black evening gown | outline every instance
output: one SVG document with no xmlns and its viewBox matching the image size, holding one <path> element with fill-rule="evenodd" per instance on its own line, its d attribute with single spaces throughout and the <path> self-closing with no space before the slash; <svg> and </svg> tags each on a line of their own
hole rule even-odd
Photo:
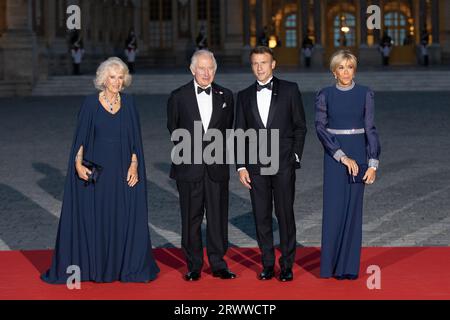
<svg viewBox="0 0 450 320">
<path fill-rule="evenodd" d="M 82 107 L 72 149 L 65 189 L 58 233 L 52 264 L 49 270 L 42 275 L 41 279 L 49 283 L 66 283 L 71 273 L 67 273 L 67 269 L 71 264 L 80 267 L 82 281 L 107 282 L 119 281 L 126 282 L 147 282 L 156 278 L 159 269 L 153 257 L 148 227 L 148 220 L 145 167 L 138 115 L 131 96 L 122 95 L 122 105 L 118 112 L 113 115 L 103 108 L 96 95 L 88 97 Z M 102 166 L 103 170 L 97 183 L 86 186 L 78 177 L 74 168 L 74 155 L 78 150 L 80 145 L 84 146 L 84 158 Z M 129 187 L 126 180 L 132 152 L 138 155 L 139 181 L 134 187 Z"/>
</svg>

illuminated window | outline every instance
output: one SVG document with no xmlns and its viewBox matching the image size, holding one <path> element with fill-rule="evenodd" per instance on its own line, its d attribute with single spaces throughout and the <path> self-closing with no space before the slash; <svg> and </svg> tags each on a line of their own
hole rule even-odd
<svg viewBox="0 0 450 320">
<path fill-rule="evenodd" d="M 286 17 L 285 22 L 286 37 L 285 38 L 286 44 L 285 44 L 287 48 L 293 48 L 297 47 L 297 27 L 296 14 L 291 14 Z"/>
<path fill-rule="evenodd" d="M 394 45 L 404 45 L 405 41 L 408 34 L 408 28 L 407 17 L 402 12 L 396 11 L 392 11 L 386 13 L 384 17 L 384 23 L 385 29 L 390 37 L 391 37 Z"/>
<path fill-rule="evenodd" d="M 335 47 L 339 47 L 356 46 L 356 32 L 355 30 L 356 20 L 354 15 L 349 13 L 344 13 L 342 14 L 338 14 L 334 19 L 333 26 L 333 30 L 334 40 L 333 42 Z M 348 27 L 348 32 L 343 32 L 341 27 L 346 27 L 344 26 Z"/>
</svg>

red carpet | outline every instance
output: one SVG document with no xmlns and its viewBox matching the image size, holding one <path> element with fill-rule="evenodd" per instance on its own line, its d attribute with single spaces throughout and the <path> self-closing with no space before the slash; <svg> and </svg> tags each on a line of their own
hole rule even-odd
<svg viewBox="0 0 450 320">
<path fill-rule="evenodd" d="M 226 258 L 232 271 L 236 272 L 239 278 L 232 280 L 222 280 L 213 278 L 207 265 L 200 281 L 189 283 L 181 279 L 186 269 L 182 253 L 179 249 L 155 249 L 154 252 L 162 272 L 156 280 L 148 284 L 125 284 L 118 282 L 106 284 L 83 282 L 80 290 L 68 290 L 65 285 L 49 285 L 39 280 L 39 275 L 49 266 L 52 251 L 0 251 L 0 300 L 23 299 L 125 299 L 190 300 L 194 299 L 211 300 L 236 300 L 245 299 L 249 300 L 336 299 L 450 299 L 450 247 L 418 247 L 374 248 L 363 248 L 360 278 L 354 281 L 340 281 L 333 279 L 319 279 L 320 252 L 318 248 L 298 248 L 297 259 L 294 269 L 294 281 L 289 283 L 281 283 L 275 279 L 263 282 L 256 279 L 257 273 L 261 270 L 259 251 L 253 248 L 230 248 Z M 381 269 L 381 289 L 368 290 L 366 283 L 369 276 L 366 272 L 369 265 L 378 265 Z"/>
</svg>

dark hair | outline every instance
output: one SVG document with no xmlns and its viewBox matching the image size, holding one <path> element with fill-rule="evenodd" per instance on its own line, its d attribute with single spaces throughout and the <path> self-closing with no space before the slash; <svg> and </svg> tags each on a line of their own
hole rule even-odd
<svg viewBox="0 0 450 320">
<path fill-rule="evenodd" d="M 273 61 L 274 59 L 275 61 L 274 53 L 272 49 L 266 46 L 258 46 L 254 48 L 253 48 L 250 53 L 250 57 L 249 55 L 250 61 L 253 54 L 263 54 L 267 53 L 267 54 L 271 55 Z"/>
</svg>

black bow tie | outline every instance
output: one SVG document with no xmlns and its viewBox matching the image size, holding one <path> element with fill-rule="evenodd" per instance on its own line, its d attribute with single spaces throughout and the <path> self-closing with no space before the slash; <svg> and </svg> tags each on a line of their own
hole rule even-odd
<svg viewBox="0 0 450 320">
<path fill-rule="evenodd" d="M 199 86 L 197 88 L 197 94 L 199 94 L 203 92 L 203 91 L 208 95 L 210 95 L 211 91 L 211 87 L 206 87 L 208 88 L 204 89 Z"/>
<path fill-rule="evenodd" d="M 259 82 L 257 82 L 257 90 L 258 92 L 265 88 L 269 90 L 272 90 L 272 81 L 270 81 L 270 82 L 264 85 L 259 84 Z"/>
</svg>

